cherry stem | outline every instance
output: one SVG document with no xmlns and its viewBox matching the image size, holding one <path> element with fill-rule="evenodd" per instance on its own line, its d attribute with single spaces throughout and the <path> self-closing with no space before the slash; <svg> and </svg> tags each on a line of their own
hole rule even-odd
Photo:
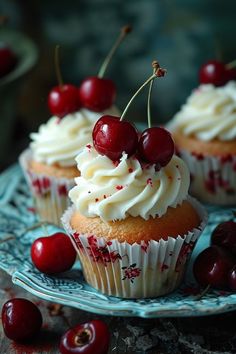
<svg viewBox="0 0 236 354">
<path fill-rule="evenodd" d="M 197 301 L 201 299 L 209 290 L 211 286 L 209 283 L 204 290 L 198 295 L 195 297 L 196 302 Z"/>
<path fill-rule="evenodd" d="M 63 81 L 61 72 L 60 68 L 59 53 L 60 46 L 58 45 L 56 45 L 55 50 L 55 63 L 56 75 L 58 82 L 59 86 L 62 87 L 63 85 Z"/>
<path fill-rule="evenodd" d="M 225 66 L 227 69 L 231 69 L 235 67 L 236 67 L 236 60 L 234 60 L 230 62 L 225 65 Z"/>
<path fill-rule="evenodd" d="M 16 238 L 15 237 L 14 235 L 11 235 L 9 236 L 4 239 L 0 240 L 0 244 L 5 243 L 3 242 L 7 242 Z"/>
<path fill-rule="evenodd" d="M 121 122 L 124 118 L 131 104 L 136 97 L 142 90 L 143 88 L 156 78 L 164 76 L 166 72 L 166 70 L 159 67 L 159 63 L 157 68 L 154 70 L 154 74 L 147 79 L 139 88 L 132 97 L 126 106 L 120 118 L 120 120 Z M 155 61 L 152 63 L 156 63 Z"/>
<path fill-rule="evenodd" d="M 121 31 L 118 37 L 104 61 L 102 64 L 98 73 L 98 77 L 101 78 L 103 78 L 107 68 L 114 54 L 121 43 L 127 35 L 129 33 L 132 31 L 132 27 L 128 25 L 127 25 L 123 27 L 122 26 Z"/>
<path fill-rule="evenodd" d="M 154 80 L 153 79 L 150 83 L 148 94 L 147 108 L 148 124 L 148 128 L 151 128 L 151 107 L 150 109 L 151 105 L 151 96 L 153 85 Z M 156 72 L 159 68 L 160 67 L 158 62 L 157 61 L 153 61 L 152 65 L 153 69 L 153 74 L 157 73 Z"/>
</svg>

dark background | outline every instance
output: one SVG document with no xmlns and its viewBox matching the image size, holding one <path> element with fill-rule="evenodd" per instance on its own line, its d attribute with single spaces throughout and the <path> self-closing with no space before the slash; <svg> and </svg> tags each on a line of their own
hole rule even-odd
<svg viewBox="0 0 236 354">
<path fill-rule="evenodd" d="M 0 13 L 9 16 L 8 27 L 22 32 L 36 43 L 39 53 L 38 60 L 33 70 L 21 79 L 16 101 L 11 102 L 15 107 L 14 133 L 9 136 L 6 152 L 0 162 L 1 168 L 16 160 L 19 153 L 28 143 L 29 132 L 37 129 L 40 123 L 45 122 L 50 116 L 47 107 L 47 94 L 51 87 L 56 84 L 53 56 L 55 45 L 61 44 L 61 65 L 64 81 L 78 84 L 87 76 L 96 74 L 104 58 L 122 26 L 128 23 L 133 26 L 133 31 L 119 49 L 107 72 L 107 76 L 115 81 L 118 89 L 117 104 L 121 111 L 136 89 L 151 73 L 151 61 L 157 58 L 163 67 L 167 68 L 168 73 L 164 79 L 155 80 L 152 103 L 153 122 L 162 123 L 170 119 L 192 90 L 198 83 L 198 70 L 200 65 L 208 59 L 221 57 L 226 63 L 236 58 L 235 42 L 236 26 L 235 16 L 236 10 L 236 2 L 232 0 L 225 2 L 221 0 L 110 0 L 69 0 L 65 1 L 55 0 L 0 0 Z M 146 105 L 147 91 L 144 91 L 137 99 L 129 111 L 129 120 L 146 122 Z M 0 105 L 0 119 L 5 120 Z"/>
</svg>

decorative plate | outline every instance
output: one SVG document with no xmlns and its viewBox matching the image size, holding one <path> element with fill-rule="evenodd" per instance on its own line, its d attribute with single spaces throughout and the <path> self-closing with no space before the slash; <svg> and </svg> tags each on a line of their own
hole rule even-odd
<svg viewBox="0 0 236 354">
<path fill-rule="evenodd" d="M 192 276 L 192 263 L 197 254 L 208 245 L 211 231 L 219 222 L 232 218 L 232 210 L 225 208 L 208 207 L 209 215 L 209 222 L 194 251 L 187 271 L 185 281 L 177 291 L 167 296 L 153 299 L 127 300 L 103 295 L 87 285 L 83 278 L 79 263 L 78 261 L 72 270 L 57 276 L 48 276 L 36 270 L 30 260 L 30 247 L 33 241 L 43 233 L 42 226 L 29 231 L 29 228 L 37 223 L 37 218 L 34 211 L 33 203 L 19 166 L 15 165 L 0 175 L 0 267 L 12 276 L 13 282 L 35 295 L 44 299 L 95 313 L 120 316 L 136 316 L 149 318 L 154 317 L 167 317 L 198 316 L 214 314 L 230 311 L 236 309 L 236 294 L 220 291 L 210 291 L 199 299 L 199 289 Z M 60 229 L 52 225 L 47 225 L 47 232 L 51 233 Z"/>
</svg>

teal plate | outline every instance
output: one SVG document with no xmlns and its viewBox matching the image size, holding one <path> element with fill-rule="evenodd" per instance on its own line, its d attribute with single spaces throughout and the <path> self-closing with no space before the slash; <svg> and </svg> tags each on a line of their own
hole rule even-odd
<svg viewBox="0 0 236 354">
<path fill-rule="evenodd" d="M 208 246 L 210 233 L 219 222 L 232 218 L 232 209 L 224 208 L 208 207 L 209 219 L 207 227 L 197 243 L 190 261 L 184 282 L 180 288 L 170 295 L 152 299 L 128 300 L 103 295 L 86 284 L 82 274 L 79 262 L 77 262 L 72 270 L 57 276 L 48 276 L 36 270 L 30 260 L 30 246 L 35 239 L 42 235 L 42 226 L 32 230 L 26 230 L 37 223 L 37 218 L 34 211 L 33 203 L 19 166 L 15 165 L 9 169 L 0 176 L 0 267 L 11 275 L 13 282 L 40 298 L 65 305 L 100 314 L 120 316 L 136 316 L 148 318 L 159 317 L 201 316 L 222 313 L 236 309 L 236 294 L 220 291 L 210 291 L 198 300 L 200 291 L 192 276 L 192 263 L 199 252 Z M 53 233 L 59 229 L 52 225 L 47 225 L 47 233 Z"/>
</svg>

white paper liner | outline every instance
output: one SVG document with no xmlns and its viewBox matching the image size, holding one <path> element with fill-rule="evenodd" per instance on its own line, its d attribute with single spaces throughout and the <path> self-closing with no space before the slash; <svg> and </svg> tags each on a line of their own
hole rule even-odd
<svg viewBox="0 0 236 354">
<path fill-rule="evenodd" d="M 71 204 L 70 200 L 68 197 L 68 192 L 75 184 L 74 179 L 63 178 L 59 178 L 42 174 L 35 173 L 29 169 L 29 164 L 32 159 L 32 153 L 30 149 L 26 149 L 28 150 L 23 151 L 19 158 L 19 161 L 24 174 L 26 180 L 34 199 L 36 210 L 41 220 L 51 222 L 60 226 L 61 226 L 61 217 L 63 213 Z"/>
<path fill-rule="evenodd" d="M 65 230 L 70 237 L 79 255 L 86 281 L 95 288 L 106 294 L 124 298 L 143 298 L 160 296 L 169 293 L 178 287 L 183 277 L 186 266 L 186 262 L 207 222 L 207 214 L 203 207 L 194 198 L 189 198 L 189 200 L 199 215 L 202 221 L 198 228 L 194 229 L 184 236 L 170 237 L 166 241 L 162 239 L 158 241 L 151 240 L 148 244 L 144 242 L 132 244 L 125 242 L 120 242 L 115 239 L 107 242 L 106 238 L 96 237 L 96 235 L 80 234 L 76 230 L 72 230 L 70 223 L 71 217 L 75 211 L 75 207 L 71 206 L 64 214 L 62 218 L 62 223 Z"/>
<path fill-rule="evenodd" d="M 219 205 L 236 205 L 236 156 L 231 155 L 227 157 L 222 157 L 206 156 L 194 154 L 185 150 L 180 149 L 178 152 L 180 157 L 185 161 L 189 168 L 191 175 L 191 179 L 190 194 L 197 198 L 203 202 Z"/>
</svg>

